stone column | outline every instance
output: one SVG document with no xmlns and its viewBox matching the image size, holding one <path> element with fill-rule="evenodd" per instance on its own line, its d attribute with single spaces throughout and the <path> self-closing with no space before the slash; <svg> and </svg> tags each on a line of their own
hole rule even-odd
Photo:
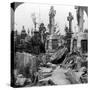
<svg viewBox="0 0 90 90">
<path fill-rule="evenodd" d="M 67 42 L 69 45 L 68 44 L 69 48 L 68 46 L 69 53 L 71 50 L 72 44 L 71 46 L 72 42 L 71 43 L 72 39 L 71 41 L 72 35 L 72 23 L 73 17 L 70 11 L 69 13 L 69 17 L 68 15 L 67 20 L 69 21 L 69 25 L 68 38 Z"/>
<path fill-rule="evenodd" d="M 83 17 L 83 13 L 84 15 L 83 10 L 81 7 L 79 13 L 80 11 L 80 24 L 79 28 L 80 32 L 83 32 L 83 20 L 84 22 Z"/>
<path fill-rule="evenodd" d="M 73 17 L 71 12 L 69 12 L 69 17 L 68 15 L 67 19 L 69 22 L 69 31 L 71 34 L 72 30 L 71 32 L 72 28 L 72 23 Z"/>
<path fill-rule="evenodd" d="M 83 18 L 84 12 L 83 12 L 85 8 L 81 6 L 76 6 L 75 9 L 77 9 L 77 13 L 76 11 L 77 15 L 77 19 L 79 32 L 83 32 L 83 22 L 84 22 Z"/>
<path fill-rule="evenodd" d="M 53 6 L 51 6 L 49 14 L 49 20 L 50 30 L 50 34 L 53 34 L 54 30 L 55 21 L 54 18 L 56 13 L 56 9 L 55 11 Z"/>
<path fill-rule="evenodd" d="M 52 42 L 54 31 L 55 20 L 54 19 L 56 12 L 57 11 L 55 11 L 53 6 L 51 6 L 49 14 L 49 24 L 50 28 L 49 29 L 50 33 L 48 45 L 48 48 L 51 52 L 52 48 Z"/>
</svg>

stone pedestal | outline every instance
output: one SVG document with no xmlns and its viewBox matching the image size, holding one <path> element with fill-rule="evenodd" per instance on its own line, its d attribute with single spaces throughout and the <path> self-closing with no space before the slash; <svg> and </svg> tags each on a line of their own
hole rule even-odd
<svg viewBox="0 0 90 90">
<path fill-rule="evenodd" d="M 59 43 L 59 39 L 57 35 L 49 35 L 47 38 L 46 48 L 46 52 L 55 52 L 58 47 Z"/>
</svg>

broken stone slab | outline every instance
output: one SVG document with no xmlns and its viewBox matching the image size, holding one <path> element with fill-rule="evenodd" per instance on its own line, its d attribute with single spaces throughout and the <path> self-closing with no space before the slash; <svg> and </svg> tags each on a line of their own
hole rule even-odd
<svg viewBox="0 0 90 90">
<path fill-rule="evenodd" d="M 59 65 L 54 71 L 52 74 L 52 79 L 51 80 L 57 85 L 59 85 L 70 84 L 69 80 L 66 79 L 65 71 L 66 72 L 68 71 L 64 69 L 59 67 Z"/>
<path fill-rule="evenodd" d="M 52 68 L 40 67 L 40 71 L 43 73 L 47 73 L 52 72 Z"/>
<path fill-rule="evenodd" d="M 50 63 L 52 62 L 48 62 L 47 65 L 51 67 L 56 67 L 58 65 L 54 64 Z"/>
<path fill-rule="evenodd" d="M 51 55 L 50 60 L 52 61 L 56 59 L 57 59 L 57 60 L 61 58 L 63 54 L 67 51 L 67 48 L 63 47 L 65 48 L 62 48 L 56 51 L 56 52 Z"/>
<path fill-rule="evenodd" d="M 46 81 L 51 80 L 55 85 L 59 85 L 70 84 L 70 81 L 66 79 L 66 77 L 64 73 L 68 70 L 60 69 L 59 65 L 54 71 L 53 71 L 51 76 L 40 80 L 41 81 Z"/>
<path fill-rule="evenodd" d="M 67 77 L 67 78 L 71 83 L 72 84 L 79 84 L 80 82 L 80 78 L 83 72 L 77 72 L 73 71 L 70 69 L 65 73 Z"/>
</svg>

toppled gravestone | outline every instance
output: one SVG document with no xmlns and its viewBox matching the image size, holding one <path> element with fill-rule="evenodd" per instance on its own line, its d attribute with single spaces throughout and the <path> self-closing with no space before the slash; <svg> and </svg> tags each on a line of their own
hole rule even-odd
<svg viewBox="0 0 90 90">
<path fill-rule="evenodd" d="M 52 53 L 51 57 L 50 58 L 50 62 L 54 64 L 58 64 L 62 63 L 66 56 L 67 50 L 67 48 L 65 47 L 61 48 L 59 48 L 56 52 Z"/>
</svg>

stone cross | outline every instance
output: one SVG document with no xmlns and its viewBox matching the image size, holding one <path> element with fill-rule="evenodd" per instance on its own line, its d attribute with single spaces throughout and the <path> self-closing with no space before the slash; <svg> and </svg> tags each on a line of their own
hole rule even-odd
<svg viewBox="0 0 90 90">
<path fill-rule="evenodd" d="M 67 19 L 69 22 L 69 32 L 71 32 L 72 28 L 72 23 L 73 17 L 71 12 L 69 12 L 69 17 L 68 15 Z"/>
</svg>

